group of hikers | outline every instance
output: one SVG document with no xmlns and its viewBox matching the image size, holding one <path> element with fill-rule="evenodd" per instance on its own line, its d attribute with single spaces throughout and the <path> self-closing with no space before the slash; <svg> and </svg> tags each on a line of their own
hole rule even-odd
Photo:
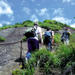
<svg viewBox="0 0 75 75">
<path fill-rule="evenodd" d="M 42 46 L 44 44 L 46 46 L 47 50 L 51 51 L 52 49 L 53 44 L 54 46 L 54 31 L 53 31 L 49 28 L 46 29 L 45 32 L 42 32 L 42 28 L 40 27 L 39 26 L 37 22 L 35 22 L 33 27 L 31 31 L 27 33 L 25 33 L 26 38 L 27 36 L 28 50 L 26 56 L 29 60 L 30 56 L 31 52 L 32 52 L 39 49 L 39 42 L 40 42 Z M 61 36 L 61 42 L 67 45 L 69 45 L 70 34 L 70 30 L 69 32 L 67 27 L 66 27 L 63 32 Z"/>
</svg>

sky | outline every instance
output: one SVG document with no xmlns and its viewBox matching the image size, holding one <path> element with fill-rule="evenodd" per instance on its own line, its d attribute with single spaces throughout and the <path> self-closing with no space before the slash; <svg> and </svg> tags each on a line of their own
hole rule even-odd
<svg viewBox="0 0 75 75">
<path fill-rule="evenodd" d="M 1 28 L 4 24 L 8 25 L 12 25 L 16 23 L 21 23 L 26 20 L 36 21 L 40 21 L 42 22 L 47 19 L 59 21 L 57 22 L 63 22 L 61 23 L 67 24 L 73 27 L 75 27 L 75 17 L 74 19 L 75 15 L 75 0 L 0 0 L 0 26 Z"/>
</svg>

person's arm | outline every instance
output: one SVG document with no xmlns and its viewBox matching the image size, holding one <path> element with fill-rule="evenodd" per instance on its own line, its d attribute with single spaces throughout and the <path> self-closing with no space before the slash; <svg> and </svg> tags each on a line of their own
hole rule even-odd
<svg viewBox="0 0 75 75">
<path fill-rule="evenodd" d="M 42 32 L 40 34 L 41 44 L 43 44 Z"/>
<path fill-rule="evenodd" d="M 52 31 L 52 39 L 54 39 L 54 31 Z"/>
</svg>

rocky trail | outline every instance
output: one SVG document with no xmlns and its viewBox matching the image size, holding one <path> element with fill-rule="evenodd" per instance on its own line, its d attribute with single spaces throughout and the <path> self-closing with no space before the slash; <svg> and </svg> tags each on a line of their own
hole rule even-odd
<svg viewBox="0 0 75 75">
<path fill-rule="evenodd" d="M 19 68 L 19 63 L 15 62 L 16 59 L 20 57 L 20 42 L 17 43 L 13 43 L 14 42 L 21 40 L 23 36 L 23 34 L 25 31 L 26 28 L 12 28 L 12 29 L 6 29 L 6 30 L 3 30 L 0 32 L 0 36 L 2 36 L 6 38 L 6 41 L 2 43 L 5 43 L 5 45 L 0 45 L 0 75 L 11 75 L 11 71 L 17 68 Z M 22 47 L 23 47 L 23 57 L 24 56 L 27 49 L 27 43 L 25 42 L 22 43 Z M 7 44 L 7 43 L 10 43 L 10 44 Z M 13 43 L 13 44 L 12 44 Z"/>
</svg>

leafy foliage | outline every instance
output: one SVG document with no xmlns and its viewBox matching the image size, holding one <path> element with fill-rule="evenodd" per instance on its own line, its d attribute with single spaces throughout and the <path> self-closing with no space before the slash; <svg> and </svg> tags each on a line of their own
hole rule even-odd
<svg viewBox="0 0 75 75">
<path fill-rule="evenodd" d="M 39 26 L 43 27 L 44 28 L 50 28 L 55 31 L 62 29 L 64 27 L 68 27 L 70 26 L 56 21 L 54 20 L 45 20 L 42 22 L 38 22 Z M 21 27 L 29 27 L 27 26 L 32 27 L 34 24 L 35 23 L 29 20 L 27 20 L 21 23 L 17 23 L 13 25 L 6 25 L 8 26 L 4 25 L 4 26 L 0 28 L 0 30 L 9 28 L 13 28 L 16 27 L 14 28 Z"/>
<path fill-rule="evenodd" d="M 2 42 L 6 40 L 4 37 L 0 36 L 0 42 Z"/>
<path fill-rule="evenodd" d="M 22 39 L 23 42 L 27 40 L 28 39 L 24 36 Z"/>
<path fill-rule="evenodd" d="M 61 39 L 61 35 L 58 33 L 57 32 L 54 36 L 54 39 L 55 43 L 60 44 L 61 44 L 61 40 L 59 39 Z"/>
</svg>

